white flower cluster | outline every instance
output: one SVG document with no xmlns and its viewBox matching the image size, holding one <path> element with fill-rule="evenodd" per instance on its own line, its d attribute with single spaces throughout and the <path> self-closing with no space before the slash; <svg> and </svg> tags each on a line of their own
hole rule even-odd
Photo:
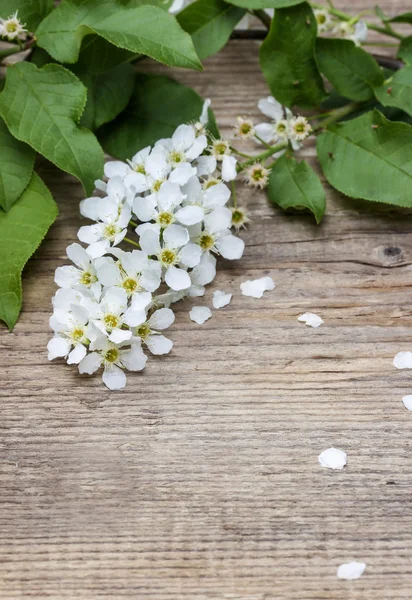
<svg viewBox="0 0 412 600">
<path fill-rule="evenodd" d="M 103 381 L 109 389 L 121 389 L 127 384 L 124 369 L 139 371 L 145 367 L 147 358 L 143 351 L 144 346 L 157 355 L 169 353 L 174 344 L 161 333 L 173 323 L 175 317 L 169 305 L 185 296 L 203 296 L 206 285 L 214 279 L 216 272 L 216 254 L 228 259 L 240 259 L 244 250 L 244 241 L 232 234 L 232 210 L 227 206 L 231 193 L 225 182 L 236 178 L 236 162 L 225 140 L 212 140 L 209 146 L 206 128 L 210 101 L 206 101 L 199 122 L 180 125 L 170 139 L 161 139 L 152 147 L 143 148 L 128 163 L 113 161 L 105 164 L 105 181 L 96 181 L 96 186 L 105 196 L 94 196 L 81 201 L 80 213 L 94 223 L 80 228 L 77 238 L 86 245 L 86 249 L 76 242 L 67 248 L 67 255 L 74 265 L 58 267 L 54 280 L 60 288 L 53 299 L 54 312 L 49 322 L 55 334 L 48 344 L 49 360 L 64 356 L 69 364 L 77 364 L 80 373 L 92 374 L 103 366 Z M 130 241 L 136 248 L 128 252 L 117 247 L 122 240 Z M 127 230 L 132 224 L 137 235 L 136 241 L 126 239 Z"/>
<path fill-rule="evenodd" d="M 12 15 L 6 19 L 0 18 L 0 37 L 8 38 L 6 40 L 12 41 L 17 39 L 24 40 L 26 39 L 27 30 L 24 28 L 24 24 L 19 20 L 18 15 L 18 10 Z"/>
</svg>

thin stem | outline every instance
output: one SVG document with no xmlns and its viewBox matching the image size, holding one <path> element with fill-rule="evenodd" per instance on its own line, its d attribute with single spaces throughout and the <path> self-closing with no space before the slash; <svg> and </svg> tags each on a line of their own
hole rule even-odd
<svg viewBox="0 0 412 600">
<path fill-rule="evenodd" d="M 367 46 L 372 46 L 391 47 L 397 47 L 398 45 L 398 43 L 393 43 L 387 42 L 389 43 L 375 41 L 377 42 L 370 41 L 372 42 L 363 42 L 362 45 Z"/>
<path fill-rule="evenodd" d="M 236 191 L 235 182 L 233 179 L 231 183 L 232 193 L 232 199 L 233 205 L 236 209 L 238 205 L 237 202 L 237 196 Z"/>
<path fill-rule="evenodd" d="M 277 152 L 287 147 L 289 143 L 285 142 L 273 146 L 261 153 L 252 157 L 252 158 L 242 163 L 239 163 L 237 169 L 239 173 L 249 166 L 257 162 L 268 158 Z"/>
<path fill-rule="evenodd" d="M 272 147 L 259 136 L 255 133 L 254 136 L 257 140 L 261 142 L 266 148 L 270 148 Z"/>
<path fill-rule="evenodd" d="M 130 219 L 129 224 L 134 227 L 138 227 L 138 225 L 135 221 L 131 220 Z"/>
<path fill-rule="evenodd" d="M 238 155 L 248 159 L 252 156 L 241 152 L 232 146 L 229 148 L 233 151 L 232 152 Z"/>
<path fill-rule="evenodd" d="M 255 16 L 264 24 L 267 29 L 270 29 L 272 20 L 270 16 L 263 10 L 262 9 L 258 9 L 256 10 L 248 11 Z"/>
<path fill-rule="evenodd" d="M 126 237 L 122 239 L 125 239 L 123 240 L 129 243 L 134 246 L 135 246 L 140 249 L 140 245 L 136 242 Z"/>
<path fill-rule="evenodd" d="M 314 133 L 318 132 L 319 130 L 323 129 L 331 124 L 332 124 L 350 114 L 361 107 L 363 103 L 356 102 L 352 102 L 344 106 L 336 109 L 331 112 L 330 116 L 323 120 L 321 124 L 314 128 Z"/>
</svg>

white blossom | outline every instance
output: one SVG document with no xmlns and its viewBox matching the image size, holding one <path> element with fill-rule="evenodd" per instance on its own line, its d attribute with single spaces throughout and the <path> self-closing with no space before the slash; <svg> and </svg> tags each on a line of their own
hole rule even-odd
<svg viewBox="0 0 412 600">
<path fill-rule="evenodd" d="M 22 23 L 18 17 L 18 11 L 14 11 L 16 12 L 10 16 L 6 19 L 0 18 L 0 37 L 5 37 L 10 41 L 14 40 L 18 38 L 24 40 L 26 36 L 27 31 Z"/>
</svg>

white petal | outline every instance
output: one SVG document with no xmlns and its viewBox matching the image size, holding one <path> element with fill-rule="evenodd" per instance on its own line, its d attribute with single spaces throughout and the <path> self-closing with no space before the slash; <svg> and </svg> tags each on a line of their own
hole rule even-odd
<svg viewBox="0 0 412 600">
<path fill-rule="evenodd" d="M 68 357 L 67 362 L 69 364 L 79 364 L 81 360 L 85 357 L 87 352 L 86 347 L 82 344 L 77 344 L 73 350 L 70 353 Z"/>
<path fill-rule="evenodd" d="M 182 224 L 186 226 L 190 226 L 195 224 L 201 222 L 204 216 L 204 211 L 202 207 L 198 206 L 193 206 L 189 205 L 179 209 L 175 214 L 176 219 Z"/>
<path fill-rule="evenodd" d="M 230 198 L 231 193 L 228 187 L 224 183 L 220 183 L 210 187 L 204 192 L 203 199 L 203 203 L 205 207 L 211 209 L 215 208 L 219 206 L 223 206 L 227 203 Z"/>
<path fill-rule="evenodd" d="M 187 267 L 192 268 L 199 264 L 200 260 L 202 256 L 202 250 L 199 245 L 190 242 L 182 249 L 180 256 L 180 262 Z"/>
<path fill-rule="evenodd" d="M 156 255 L 160 252 L 161 248 L 159 238 L 159 234 L 152 230 L 147 230 L 141 235 L 140 240 L 140 244 L 143 251 L 150 255 Z"/>
<path fill-rule="evenodd" d="M 263 277 L 258 279 L 252 280 L 248 280 L 240 284 L 240 288 L 243 295 L 252 297 L 257 298 L 261 298 L 264 292 L 268 290 L 272 290 L 276 287 L 271 277 Z"/>
<path fill-rule="evenodd" d="M 192 161 L 198 158 L 203 151 L 208 145 L 206 135 L 199 135 L 195 140 L 191 147 L 186 151 L 186 156 L 187 160 Z"/>
<path fill-rule="evenodd" d="M 345 452 L 341 450 L 332 447 L 322 452 L 319 456 L 318 460 L 321 466 L 326 468 L 337 469 L 342 470 L 347 463 L 347 456 Z"/>
<path fill-rule="evenodd" d="M 283 118 L 283 107 L 274 97 L 270 96 L 266 98 L 259 100 L 258 105 L 259 110 L 266 116 L 276 121 L 277 121 Z"/>
<path fill-rule="evenodd" d="M 143 164 L 145 160 L 146 160 L 150 153 L 151 148 L 152 147 L 148 146 L 138 151 L 132 158 L 132 163 L 137 165 L 142 164 Z"/>
<path fill-rule="evenodd" d="M 98 206 L 101 199 L 98 197 L 90 197 L 85 199 L 80 202 L 80 211 L 81 215 L 91 220 L 96 221 L 98 220 Z"/>
<path fill-rule="evenodd" d="M 107 178 L 111 178 L 117 176 L 121 177 L 125 177 L 130 171 L 130 167 L 126 163 L 119 161 L 110 161 L 104 164 L 104 173 Z"/>
<path fill-rule="evenodd" d="M 131 216 L 131 207 L 127 204 L 125 204 L 121 209 L 120 213 L 117 219 L 117 223 L 120 228 L 124 228 L 128 226 Z"/>
<path fill-rule="evenodd" d="M 216 290 L 215 292 L 214 290 L 213 298 L 212 302 L 215 309 L 218 309 L 223 307 L 229 304 L 232 298 L 232 294 L 230 293 L 226 293 L 222 291 L 218 290 Z"/>
<path fill-rule="evenodd" d="M 192 145 L 195 140 L 195 132 L 192 126 L 183 124 L 178 126 L 172 136 L 173 145 L 176 149 L 181 150 L 186 150 Z"/>
<path fill-rule="evenodd" d="M 183 163 L 177 167 L 170 173 L 169 180 L 171 182 L 182 186 L 186 184 L 192 176 L 196 175 L 197 171 L 196 168 L 191 166 L 190 163 Z"/>
<path fill-rule="evenodd" d="M 168 308 L 162 308 L 155 311 L 150 318 L 148 322 L 151 329 L 160 330 L 164 330 L 171 326 L 175 320 L 175 316 L 172 310 Z"/>
<path fill-rule="evenodd" d="M 223 257 L 227 259 L 232 260 L 240 259 L 243 254 L 245 246 L 243 240 L 233 235 L 225 235 L 216 240 L 215 245 L 219 252 Z"/>
<path fill-rule="evenodd" d="M 123 389 L 126 385 L 127 379 L 125 374 L 120 368 L 115 365 L 110 366 L 105 368 L 102 376 L 102 380 L 108 389 L 112 390 L 116 390 Z"/>
<path fill-rule="evenodd" d="M 167 162 L 165 153 L 160 148 L 159 151 L 152 151 L 151 155 L 146 159 L 145 164 L 145 169 L 148 175 L 155 181 L 163 179 L 169 171 L 169 166 Z"/>
<path fill-rule="evenodd" d="M 189 235 L 188 231 L 184 227 L 177 225 L 172 225 L 165 229 L 163 236 L 165 244 L 168 248 L 174 249 L 179 248 L 183 246 L 188 243 L 189 239 Z"/>
<path fill-rule="evenodd" d="M 307 325 L 316 328 L 325 322 L 319 317 L 319 316 L 313 313 L 304 313 L 298 317 L 298 321 L 307 323 L 305 324 Z"/>
<path fill-rule="evenodd" d="M 276 138 L 275 130 L 272 124 L 268 123 L 260 123 L 255 126 L 255 131 L 258 137 L 262 139 L 264 142 L 269 143 L 273 142 Z M 261 143 L 258 141 L 257 139 L 258 143 Z"/>
<path fill-rule="evenodd" d="M 117 315 L 124 311 L 127 305 L 127 294 L 125 289 L 116 287 L 110 287 L 106 292 L 104 296 L 102 301 L 102 305 L 111 313 Z"/>
<path fill-rule="evenodd" d="M 127 189 L 131 189 L 134 193 L 139 194 L 146 191 L 149 188 L 146 176 L 141 173 L 135 172 L 131 172 L 126 176 L 124 180 L 124 184 Z"/>
<path fill-rule="evenodd" d="M 131 308 L 134 310 L 143 310 L 151 304 L 152 300 L 152 296 L 150 292 L 139 292 L 134 295 L 132 301 Z"/>
<path fill-rule="evenodd" d="M 102 356 L 96 352 L 92 352 L 84 357 L 79 365 L 79 373 L 83 374 L 86 373 L 90 375 L 97 371 L 101 365 L 103 360 Z"/>
<path fill-rule="evenodd" d="M 56 268 L 54 280 L 57 285 L 62 288 L 69 288 L 79 283 L 79 279 L 81 274 L 77 268 L 73 266 L 65 266 Z"/>
<path fill-rule="evenodd" d="M 179 268 L 173 266 L 168 268 L 165 275 L 165 280 L 167 284 L 172 290 L 177 291 L 183 290 L 187 288 L 191 285 L 191 280 L 189 274 L 185 271 Z"/>
<path fill-rule="evenodd" d="M 133 213 L 137 216 L 139 220 L 144 222 L 149 221 L 155 218 L 157 213 L 156 210 L 157 201 L 156 194 L 150 194 L 149 196 L 143 197 L 139 196 L 134 199 L 133 206 Z"/>
<path fill-rule="evenodd" d="M 86 250 L 89 255 L 93 259 L 100 257 L 107 253 L 110 247 L 110 242 L 107 240 L 103 240 L 90 244 Z"/>
<path fill-rule="evenodd" d="M 203 286 L 209 284 L 215 278 L 216 274 L 216 259 L 210 254 L 204 253 L 201 259 L 199 264 L 193 270 L 190 275 L 192 283 L 197 286 Z"/>
<path fill-rule="evenodd" d="M 114 328 L 108 337 L 108 339 L 114 343 L 119 344 L 130 339 L 132 337 L 132 333 L 130 330 L 126 330 L 118 328 Z"/>
<path fill-rule="evenodd" d="M 212 174 L 216 170 L 217 164 L 216 158 L 213 156 L 199 156 L 196 163 L 197 170 L 197 174 L 200 178 L 200 176 Z"/>
<path fill-rule="evenodd" d="M 95 225 L 83 226 L 79 228 L 77 235 L 79 240 L 85 243 L 90 244 L 97 242 L 102 238 L 103 229 L 101 224 L 93 224 Z"/>
<path fill-rule="evenodd" d="M 201 306 L 197 306 L 192 308 L 189 314 L 191 320 L 195 322 L 200 325 L 204 324 L 206 320 L 207 320 L 212 317 L 212 313 L 210 309 L 207 307 Z"/>
<path fill-rule="evenodd" d="M 412 395 L 407 395 L 402 398 L 402 400 L 404 405 L 407 410 L 412 411 Z"/>
<path fill-rule="evenodd" d="M 171 211 L 181 203 L 183 196 L 179 186 L 175 183 L 171 183 L 170 181 L 165 181 L 161 186 L 159 191 L 157 195 L 157 200 L 160 211 L 164 211 L 167 212 Z"/>
<path fill-rule="evenodd" d="M 120 202 L 126 197 L 126 189 L 124 185 L 121 177 L 116 176 L 108 180 L 107 187 L 107 192 L 108 196 L 118 204 Z"/>
<path fill-rule="evenodd" d="M 103 286 L 111 287 L 112 286 L 118 285 L 121 283 L 122 279 L 119 268 L 117 263 L 111 262 L 105 260 L 103 263 L 98 266 L 96 264 L 96 272 L 98 279 Z"/>
<path fill-rule="evenodd" d="M 211 102 L 211 100 L 207 98 L 204 102 L 202 109 L 202 112 L 200 116 L 199 120 L 202 125 L 206 125 L 208 121 L 208 110 L 210 106 Z"/>
<path fill-rule="evenodd" d="M 366 563 L 360 562 L 352 561 L 354 562 L 347 563 L 340 565 L 337 571 L 337 577 L 341 579 L 350 580 L 355 580 L 360 578 L 364 572 L 366 568 Z"/>
<path fill-rule="evenodd" d="M 188 202 L 195 202 L 200 194 L 202 190 L 202 188 L 198 177 L 195 176 L 190 178 L 188 182 L 182 188 L 182 192 L 187 198 Z"/>
<path fill-rule="evenodd" d="M 222 162 L 222 169 L 221 174 L 223 181 L 227 182 L 236 179 L 237 173 L 237 160 L 234 156 L 224 155 Z"/>
<path fill-rule="evenodd" d="M 65 357 L 70 352 L 71 344 L 69 340 L 59 337 L 54 337 L 47 343 L 48 355 L 48 359 L 52 360 L 59 357 Z"/>
<path fill-rule="evenodd" d="M 76 291 L 68 288 L 69 289 L 61 289 L 57 291 L 52 301 L 55 308 L 59 308 L 69 310 L 71 304 L 81 301 L 82 295 Z"/>
<path fill-rule="evenodd" d="M 130 349 L 121 353 L 121 361 L 124 366 L 130 371 L 140 371 L 144 369 L 147 361 L 147 357 L 144 353 L 140 345 L 133 344 Z"/>
<path fill-rule="evenodd" d="M 397 353 L 393 361 L 393 365 L 398 369 L 412 368 L 412 352 L 408 351 L 404 352 L 404 351 Z"/>
<path fill-rule="evenodd" d="M 150 291 L 148 292 L 153 292 L 158 289 L 161 284 L 161 267 L 160 263 L 156 263 L 156 268 L 146 268 L 142 270 L 140 280 L 141 284 L 145 290 Z"/>
<path fill-rule="evenodd" d="M 169 339 L 162 335 L 149 335 L 145 342 L 147 346 L 152 353 L 156 355 L 162 355 L 166 354 L 170 352 L 173 346 L 173 342 Z"/>
<path fill-rule="evenodd" d="M 146 321 L 146 311 L 143 309 L 138 309 L 128 308 L 124 316 L 124 322 L 131 327 L 137 327 Z"/>
<path fill-rule="evenodd" d="M 84 270 L 88 268 L 90 263 L 90 258 L 85 249 L 81 245 L 77 243 L 73 243 L 66 248 L 66 253 L 69 259 L 77 266 Z"/>
<path fill-rule="evenodd" d="M 143 223 L 136 228 L 135 231 L 139 236 L 141 236 L 147 231 L 154 231 L 157 235 L 159 238 L 160 234 L 161 228 L 159 224 L 155 223 Z"/>
<path fill-rule="evenodd" d="M 229 228 L 231 224 L 232 217 L 232 213 L 230 209 L 223 206 L 219 206 L 210 213 L 205 216 L 204 220 L 205 224 L 205 228 L 211 233 L 215 233 L 220 232 Z"/>
</svg>

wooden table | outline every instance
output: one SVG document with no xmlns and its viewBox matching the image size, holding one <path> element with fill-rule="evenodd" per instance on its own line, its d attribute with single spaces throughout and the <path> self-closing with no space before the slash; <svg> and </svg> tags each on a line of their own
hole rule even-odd
<svg viewBox="0 0 412 600">
<path fill-rule="evenodd" d="M 176 307 L 177 318 L 171 332 L 176 347 L 168 358 L 151 358 L 143 374 L 130 374 L 126 390 L 114 394 L 102 386 L 100 377 L 80 377 L 73 367 L 48 362 L 45 350 L 55 267 L 65 263 L 65 247 L 74 241 L 79 224 L 78 203 L 82 196 L 81 186 L 72 178 L 45 166 L 40 170 L 60 205 L 60 216 L 23 276 L 24 310 L 12 335 L 1 328 L 1 425 L 0 598 L 211 600 L 393 600 L 412 598 L 411 414 L 402 407 L 401 396 L 412 392 L 411 371 L 395 371 L 391 359 L 400 350 L 411 350 L 412 219 L 409 213 L 346 199 L 329 188 L 327 215 L 319 228 L 309 215 L 291 216 L 269 206 L 264 194 L 239 187 L 240 199 L 250 210 L 254 223 L 242 235 L 247 247 L 242 261 L 220 262 L 218 274 L 203 300 L 180 302 Z M 257 100 L 269 93 L 258 68 L 257 42 L 232 41 L 224 51 L 207 61 L 204 74 L 176 70 L 176 77 L 210 98 L 223 131 L 228 131 L 238 114 L 258 117 Z M 187 315 L 193 304 L 210 304 L 214 289 L 233 292 L 233 301 L 200 328 Z M 277 289 L 258 300 L 240 295 L 240 281 L 271 274 Z M 349 465 L 340 473 L 319 467 L 317 454 L 332 445 L 347 451 Z M 363 578 L 352 583 L 336 578 L 337 565 L 355 559 L 368 563 Z M 305 310 L 320 313 L 326 324 L 313 330 L 296 320 Z M 387 2 L 388 12 L 408 9 L 406 1 Z M 308 146 L 301 154 L 314 165 L 315 148 Z M 357 0 L 350 5 L 353 12 L 366 5 Z"/>
</svg>

